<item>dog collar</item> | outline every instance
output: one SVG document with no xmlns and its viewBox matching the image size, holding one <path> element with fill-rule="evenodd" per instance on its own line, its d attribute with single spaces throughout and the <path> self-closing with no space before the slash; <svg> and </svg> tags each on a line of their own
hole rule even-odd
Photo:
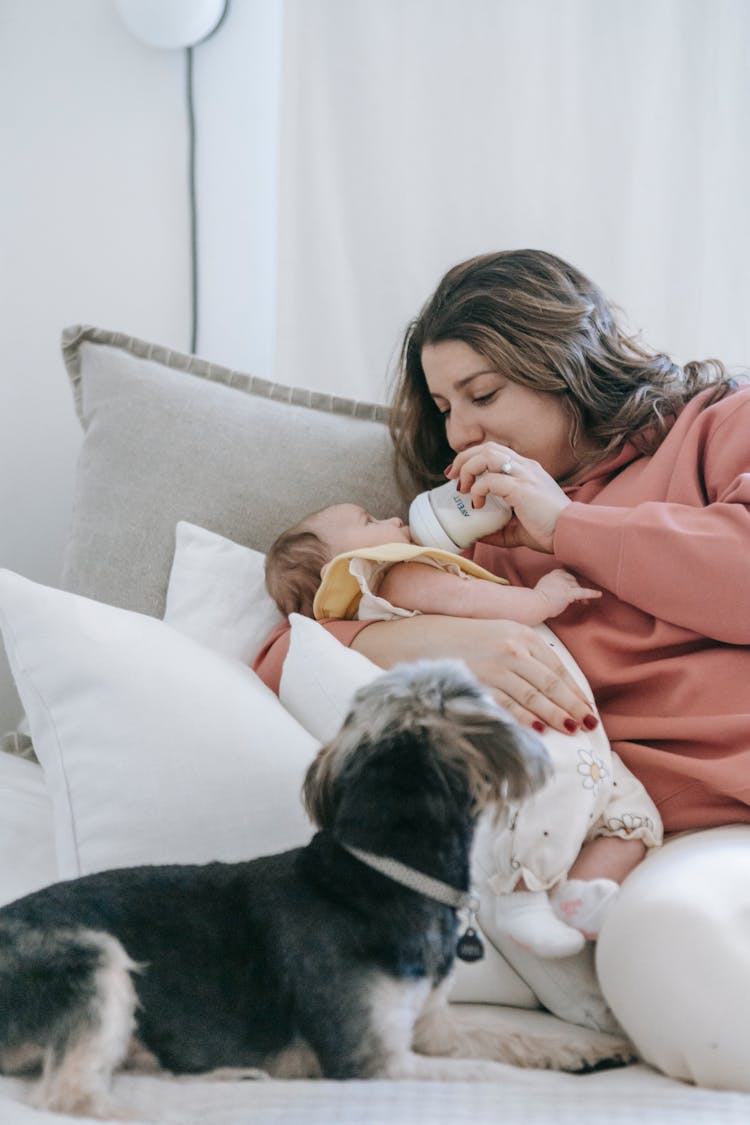
<svg viewBox="0 0 750 1125">
<path fill-rule="evenodd" d="M 339 842 L 342 848 L 361 862 L 396 882 L 439 903 L 464 912 L 466 916 L 466 928 L 458 940 L 456 950 L 457 956 L 464 961 L 476 961 L 484 956 L 483 944 L 475 928 L 480 904 L 479 896 L 474 891 L 462 891 L 442 881 L 430 876 L 391 857 L 371 853 Z"/>
</svg>

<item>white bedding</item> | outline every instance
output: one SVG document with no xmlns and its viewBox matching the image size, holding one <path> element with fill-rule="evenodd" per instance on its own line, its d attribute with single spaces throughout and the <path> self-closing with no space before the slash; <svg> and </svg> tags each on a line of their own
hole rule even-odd
<svg viewBox="0 0 750 1125">
<path fill-rule="evenodd" d="M 746 1125 L 750 1115 L 749 1096 L 685 1088 L 640 1066 L 622 1075 L 600 1074 L 584 1078 L 548 1073 L 537 1076 L 533 1084 L 525 1076 L 499 1088 L 489 1084 L 435 1084 L 420 1082 L 386 1083 L 276 1082 L 215 1084 L 195 1082 L 179 1084 L 155 1078 L 125 1076 L 117 1080 L 116 1090 L 141 1115 L 133 1118 L 136 1124 L 201 1125 L 381 1125 L 563 1125 Z M 15 1080 L 0 1080 L 0 1119 L 4 1125 L 59 1125 L 80 1120 L 39 1112 L 17 1102 L 21 1092 Z"/>
<path fill-rule="evenodd" d="M 509 1068 L 506 1084 L 475 1083 L 282 1081 L 222 1082 L 124 1074 L 116 1077 L 114 1089 L 118 1102 L 134 1111 L 133 1121 L 146 1125 L 158 1122 L 170 1125 L 381 1125 L 558 1125 L 744 1125 L 750 1120 L 750 1095 L 699 1089 L 666 1077 L 641 1064 L 585 1075 Z M 38 1112 L 28 1107 L 29 1084 L 17 1079 L 0 1079 L 0 1122 L 4 1125 L 61 1125 L 78 1119 Z M 544 1013 L 494 1008 L 498 1019 L 528 1028 L 541 1025 L 557 1028 L 564 1037 L 567 1025 Z"/>
</svg>

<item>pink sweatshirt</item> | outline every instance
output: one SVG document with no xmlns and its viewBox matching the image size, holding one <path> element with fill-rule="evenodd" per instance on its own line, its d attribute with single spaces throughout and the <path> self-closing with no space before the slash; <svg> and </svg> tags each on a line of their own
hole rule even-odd
<svg viewBox="0 0 750 1125">
<path fill-rule="evenodd" d="M 478 564 L 518 585 L 533 586 L 543 574 L 561 565 L 604 592 L 602 598 L 587 605 L 575 605 L 549 623 L 587 675 L 612 746 L 653 796 L 668 832 L 750 820 L 750 388 L 743 389 L 702 410 L 707 393 L 698 396 L 684 408 L 655 454 L 643 457 L 629 444 L 567 493 L 573 501 L 559 517 L 552 556 L 524 548 L 504 549 L 479 543 L 468 553 Z M 274 634 L 256 662 L 256 671 L 275 689 L 288 642 L 283 629 Z M 348 645 L 365 622 L 342 622 L 328 626 Z"/>
<path fill-rule="evenodd" d="M 532 586 L 543 573 L 561 564 L 605 592 L 598 602 L 569 610 L 549 623 L 586 673 L 613 747 L 650 792 L 669 831 L 750 820 L 750 387 L 702 410 L 703 393 L 686 406 L 656 453 L 644 458 L 629 445 L 568 493 L 572 501 L 558 521 L 552 558 L 523 548 L 510 551 L 477 544 L 472 555 L 477 562 L 515 582 Z"/>
</svg>

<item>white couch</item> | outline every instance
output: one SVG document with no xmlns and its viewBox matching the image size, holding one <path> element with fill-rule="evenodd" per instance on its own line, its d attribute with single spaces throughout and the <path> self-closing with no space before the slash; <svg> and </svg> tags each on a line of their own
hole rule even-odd
<svg viewBox="0 0 750 1125">
<path fill-rule="evenodd" d="M 7 572 L 0 574 L 0 626 L 29 725 L 28 735 L 10 734 L 0 757 L 0 902 L 52 881 L 108 867 L 139 863 L 243 858 L 294 846 L 311 834 L 298 799 L 301 777 L 320 740 L 339 722 L 351 691 L 375 670 L 310 622 L 296 630 L 278 701 L 247 667 L 278 615 L 262 589 L 262 552 L 277 533 L 308 509 L 351 498 L 385 516 L 400 507 L 390 468 L 384 408 L 277 386 L 114 333 L 74 328 L 64 336 L 64 353 L 84 431 L 69 545 L 60 590 L 47 589 Z M 493 935 L 489 914 L 481 916 L 490 940 L 485 962 L 460 969 L 454 999 L 491 1004 L 495 1018 L 522 1026 L 543 1022 L 565 1036 L 569 1021 L 614 1031 L 613 1008 L 649 1063 L 583 1076 L 509 1069 L 507 1084 L 269 1082 L 217 1084 L 124 1074 L 115 1081 L 118 1095 L 142 1121 L 281 1122 L 541 1121 L 747 1121 L 750 1108 L 750 830 L 734 827 L 675 840 L 648 859 L 627 883 L 598 944 L 598 983 L 591 950 L 568 962 L 540 962 Z M 0 1078 L 0 1122 L 46 1120 L 26 1105 L 27 1084 Z"/>
</svg>

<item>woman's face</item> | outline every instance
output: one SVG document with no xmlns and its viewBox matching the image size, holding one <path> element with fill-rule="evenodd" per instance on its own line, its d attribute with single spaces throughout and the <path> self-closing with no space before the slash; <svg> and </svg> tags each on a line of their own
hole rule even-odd
<svg viewBox="0 0 750 1125">
<path fill-rule="evenodd" d="M 490 440 L 509 447 L 521 456 L 538 461 L 551 476 L 558 480 L 569 476 L 578 468 L 583 447 L 573 450 L 569 442 L 570 420 L 561 397 L 532 390 L 505 377 L 493 368 L 490 361 L 462 341 L 450 340 L 423 347 L 421 358 L 428 390 L 445 421 L 447 441 L 455 453 Z"/>
</svg>

